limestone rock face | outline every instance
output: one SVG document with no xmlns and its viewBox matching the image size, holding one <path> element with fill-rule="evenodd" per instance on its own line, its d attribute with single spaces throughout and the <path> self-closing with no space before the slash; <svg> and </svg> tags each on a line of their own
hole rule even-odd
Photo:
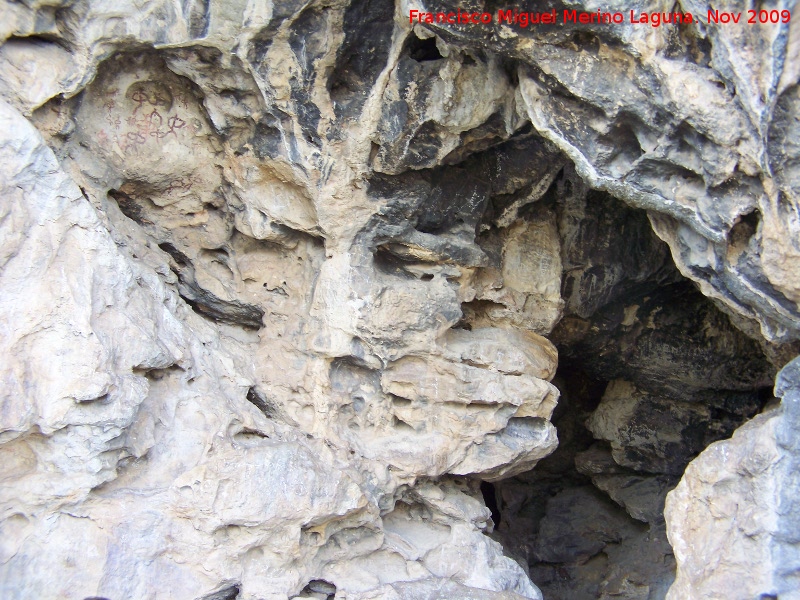
<svg viewBox="0 0 800 600">
<path fill-rule="evenodd" d="M 5 597 L 214 598 L 365 597 L 450 595 L 541 598 L 525 571 L 484 534 L 492 524 L 475 485 L 464 476 L 499 477 L 529 468 L 553 450 L 558 440 L 549 419 L 560 393 L 549 382 L 556 370 L 556 349 L 535 331 L 547 332 L 559 315 L 558 234 L 548 224 L 544 254 L 553 265 L 543 278 L 520 244 L 538 232 L 515 235 L 506 271 L 518 295 L 509 313 L 535 312 L 537 298 L 548 302 L 548 325 L 515 331 L 494 326 L 452 329 L 462 316 L 461 303 L 475 298 L 475 270 L 488 262 L 474 235 L 493 185 L 484 183 L 494 158 L 475 158 L 476 167 L 440 168 L 444 153 L 414 159 L 400 129 L 393 133 L 383 112 L 416 75 L 416 59 L 398 56 L 403 43 L 388 6 L 372 6 L 372 24 L 364 30 L 362 6 L 270 8 L 240 5 L 174 6 L 154 3 L 141 10 L 88 5 L 12 7 L 3 46 L 2 253 L 4 383 L 0 447 L 3 457 L 1 596 Z M 414 119 L 442 118 L 450 150 L 465 147 L 461 136 L 504 106 L 510 123 L 501 140 L 519 125 L 505 72 L 497 59 L 463 70 L 453 61 L 450 78 L 422 91 Z M 359 36 L 367 35 L 384 62 L 361 64 Z M 373 133 L 386 139 L 375 179 L 369 164 Z M 382 93 L 354 89 L 381 77 Z M 443 105 L 441 97 L 456 94 L 460 109 Z M 64 565 L 57 582 L 52 579 L 53 564 Z M 486 97 L 485 77 L 498 81 Z M 543 156 L 555 151 L 536 138 Z"/>
<path fill-rule="evenodd" d="M 678 487 L 668 495 L 665 514 L 669 526 L 668 533 L 678 564 L 677 578 L 668 598 L 717 598 L 792 597 L 797 594 L 798 550 L 797 540 L 798 512 L 794 484 L 798 459 L 797 427 L 800 396 L 800 360 L 795 359 L 781 371 L 776 382 L 775 395 L 783 399 L 780 406 L 760 415 L 737 430 L 731 439 L 714 443 L 689 465 Z"/>
<path fill-rule="evenodd" d="M 67 597 L 89 594 L 111 597 L 205 597 L 231 589 L 244 598 L 284 598 L 316 580 L 327 581 L 348 597 L 396 581 L 446 581 L 481 590 L 485 597 L 509 589 L 531 598 L 540 597 L 521 569 L 480 532 L 487 527 L 488 512 L 470 489 L 449 481 L 402 490 L 418 476 L 460 471 L 464 474 L 531 464 L 554 448 L 555 434 L 547 420 L 559 394 L 545 379 L 555 372 L 555 351 L 543 337 L 509 333 L 518 346 L 507 356 L 502 331 L 484 334 L 490 343 L 476 347 L 482 332 L 454 332 L 451 344 L 440 350 L 443 370 L 418 373 L 448 391 L 441 395 L 399 400 L 450 403 L 456 407 L 451 430 L 427 425 L 443 414 L 423 407 L 418 432 L 391 415 L 405 415 L 382 390 L 377 370 L 336 358 L 322 374 L 300 376 L 314 360 L 297 360 L 300 348 L 285 349 L 278 329 L 275 343 L 255 333 L 266 311 L 254 302 L 241 276 L 228 286 L 198 268 L 176 239 L 157 245 L 141 230 L 156 223 L 137 213 L 144 226 L 127 225 L 120 208 L 103 222 L 81 188 L 69 179 L 33 127 L 8 105 L 3 105 L 4 232 L 3 299 L 6 317 L 2 450 L 4 461 L 2 587 L 4 598 Z M 300 275 L 291 285 L 301 286 L 310 243 L 296 241 L 297 254 L 241 239 L 255 276 L 272 277 L 265 264 L 282 259 Z M 324 404 L 308 413 L 315 393 L 294 391 L 309 399 L 294 405 L 259 379 L 258 373 L 308 385 L 321 376 L 327 391 L 316 395 Z M 263 297 L 296 295 L 289 283 L 256 282 Z M 205 263 L 209 270 L 224 266 L 226 250 L 216 250 Z M 473 400 L 475 416 L 495 412 L 472 425 L 464 416 Z M 327 419 L 328 439 L 312 435 L 320 418 Z M 63 577 L 55 581 L 48 565 L 65 563 Z M 467 548 L 477 559 L 455 564 L 448 555 L 463 557 Z M 489 453 L 476 457 L 470 446 L 484 441 Z M 285 318 L 289 340 L 302 324 Z M 257 366 L 275 356 L 287 368 Z M 505 387 L 508 397 L 497 399 L 486 391 Z M 400 360 L 383 378 L 404 368 Z M 488 398 L 497 404 L 496 412 L 481 401 Z M 145 206 L 164 219 L 154 202 Z"/>
<path fill-rule="evenodd" d="M 798 67 L 797 24 L 734 30 L 717 26 L 528 28 L 409 23 L 408 10 L 438 10 L 437 2 L 375 0 L 122 2 L 0 1 L 0 451 L 0 597 L 5 598 L 347 599 L 542 598 L 530 575 L 556 592 L 626 598 L 662 598 L 674 567 L 659 507 L 690 458 L 761 409 L 764 389 L 800 339 L 797 157 Z M 490 535 L 495 524 L 480 482 L 542 482 L 528 472 L 557 449 L 556 410 L 561 408 L 566 443 L 544 470 L 545 488 L 508 494 L 535 529 L 519 536 L 531 556 L 510 558 Z M 792 542 L 766 521 L 748 542 L 770 558 L 752 588 L 789 590 Z M 734 447 L 772 427 L 778 444 L 763 443 L 765 470 L 770 457 L 791 455 L 790 408 L 755 420 L 728 443 Z M 691 594 L 712 582 L 692 569 L 703 562 L 674 516 L 668 519 L 681 570 L 673 594 Z M 603 391 L 559 408 L 558 349 Z M 671 503 L 709 496 L 690 471 Z M 765 474 L 792 515 L 788 470 Z M 748 495 L 760 475 L 729 464 L 738 494 Z M 788 403 L 797 378 L 788 370 L 779 389 Z M 527 518 L 522 506 L 532 496 L 539 504 Z M 683 8 L 702 15 L 707 7 L 692 1 Z"/>
</svg>

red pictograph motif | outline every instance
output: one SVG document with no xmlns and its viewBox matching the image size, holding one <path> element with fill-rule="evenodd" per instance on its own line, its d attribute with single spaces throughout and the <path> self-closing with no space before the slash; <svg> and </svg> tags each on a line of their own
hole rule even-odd
<svg viewBox="0 0 800 600">
<path fill-rule="evenodd" d="M 146 138 L 141 132 L 137 131 L 135 132 L 128 132 L 126 135 L 127 140 L 134 145 L 140 145 L 146 143 Z"/>
<path fill-rule="evenodd" d="M 128 126 L 136 129 L 126 134 L 127 139 L 134 145 L 145 143 L 147 138 L 151 137 L 158 140 L 162 140 L 171 134 L 177 138 L 179 130 L 184 129 L 188 123 L 177 114 L 169 116 L 166 120 L 166 130 L 164 127 L 164 118 L 156 109 L 139 119 L 132 116 L 125 120 Z M 118 129 L 121 123 L 118 117 L 116 120 L 107 119 L 112 126 Z"/>
<path fill-rule="evenodd" d="M 147 117 L 147 130 L 149 131 L 149 135 L 153 137 L 160 138 L 164 137 L 160 129 L 163 123 L 163 118 L 159 112 L 154 109 Z"/>
<path fill-rule="evenodd" d="M 116 107 L 116 103 L 115 99 L 116 95 L 120 90 L 117 88 L 110 88 L 105 91 L 104 96 L 106 99 L 104 103 L 104 106 L 109 112 Z"/>
<path fill-rule="evenodd" d="M 132 94 L 131 99 L 138 105 L 134 109 L 132 114 L 135 115 L 138 111 L 143 106 L 145 102 L 149 102 L 148 96 L 144 91 L 138 90 Z"/>
<path fill-rule="evenodd" d="M 177 138 L 177 134 L 175 130 L 184 128 L 186 126 L 186 122 L 177 115 L 177 114 L 172 116 L 168 119 L 167 124 L 169 128 L 165 135 L 172 134 Z"/>
<path fill-rule="evenodd" d="M 175 191 L 188 191 L 192 188 L 193 183 L 191 179 L 187 177 L 184 177 L 171 181 L 164 193 L 169 193 Z"/>
<path fill-rule="evenodd" d="M 148 139 L 163 140 L 171 134 L 178 140 L 180 130 L 186 129 L 188 122 L 177 113 L 169 114 L 173 106 L 173 99 L 172 92 L 164 86 L 151 81 L 139 81 L 130 86 L 125 96 L 134 104 L 129 116 L 124 121 L 127 126 L 123 142 L 123 151 L 136 146 L 146 144 Z M 119 116 L 113 118 L 110 109 L 107 120 L 115 129 L 119 130 L 122 123 Z M 180 94 L 175 97 L 179 104 L 188 109 L 188 103 L 184 94 Z M 179 184 L 171 185 L 172 189 L 180 189 L 185 190 L 191 183 L 182 182 Z"/>
</svg>

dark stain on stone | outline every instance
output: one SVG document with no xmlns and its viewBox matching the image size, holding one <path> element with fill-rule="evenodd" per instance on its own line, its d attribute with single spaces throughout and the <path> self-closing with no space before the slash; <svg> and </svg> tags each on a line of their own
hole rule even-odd
<svg viewBox="0 0 800 600">
<path fill-rule="evenodd" d="M 327 83 L 336 115 L 338 119 L 357 118 L 369 93 L 387 62 L 394 25 L 392 17 L 394 10 L 394 0 L 356 0 L 350 4 L 345 12 L 343 26 L 345 39 L 338 51 L 335 66 Z"/>
<path fill-rule="evenodd" d="M 250 387 L 246 396 L 246 399 L 259 409 L 268 419 L 274 419 L 277 415 L 277 410 L 273 403 L 266 398 L 256 387 Z"/>
<path fill-rule="evenodd" d="M 183 13 L 188 22 L 190 36 L 195 39 L 207 37 L 210 23 L 210 0 L 183 0 L 182 5 Z"/>
<path fill-rule="evenodd" d="M 240 585 L 235 585 L 226 588 L 217 592 L 205 596 L 200 600 L 234 600 L 239 597 L 240 589 Z"/>
</svg>

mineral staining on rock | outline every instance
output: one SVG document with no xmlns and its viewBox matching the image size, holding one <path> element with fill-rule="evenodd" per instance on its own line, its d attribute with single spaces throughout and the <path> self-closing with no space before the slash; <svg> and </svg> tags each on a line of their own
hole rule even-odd
<svg viewBox="0 0 800 600">
<path fill-rule="evenodd" d="M 714 25 L 648 28 L 570 25 L 556 29 L 407 23 L 407 11 L 437 12 L 440 5 L 364 0 L 319 3 L 185 2 L 180 5 L 155 1 L 133 8 L 96 2 L 4 4 L 0 52 L 0 186 L 3 391 L 0 419 L 0 589 L 4 598 L 432 598 L 541 598 L 526 569 L 555 593 L 609 593 L 634 598 L 664 595 L 673 566 L 659 506 L 690 458 L 759 411 L 776 366 L 785 362 L 800 334 L 794 137 L 798 74 L 789 24 L 739 32 Z M 534 538 L 505 542 L 511 555 L 532 547 L 532 561 L 514 561 L 488 534 L 493 526 L 478 485 L 521 477 L 498 485 L 512 499 L 537 498 Z M 711 580 L 692 570 L 704 557 L 687 553 L 687 527 L 669 521 L 679 569 L 673 594 L 699 594 Z M 588 387 L 610 384 L 587 398 L 567 397 L 558 415 L 557 348 Z M 691 466 L 671 505 L 714 493 L 694 486 Z M 625 562 L 637 555 L 662 562 L 623 578 Z M 774 570 L 790 564 L 772 551 L 791 542 L 759 542 L 758 552 L 772 552 Z M 734 445 L 776 418 L 762 415 L 728 443 Z M 672 266 L 669 257 L 724 313 L 713 308 Z M 566 589 L 552 583 L 560 568 L 571 574 Z M 563 424 L 562 449 L 547 460 L 558 444 L 553 419 Z M 682 8 L 701 15 L 706 7 L 691 3 Z M 541 478 L 529 470 L 546 459 Z"/>
</svg>

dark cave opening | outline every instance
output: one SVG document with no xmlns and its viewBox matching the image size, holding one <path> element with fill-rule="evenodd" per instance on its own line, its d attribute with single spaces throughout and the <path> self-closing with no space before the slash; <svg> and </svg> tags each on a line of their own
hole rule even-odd
<svg viewBox="0 0 800 600">
<path fill-rule="evenodd" d="M 500 510 L 497 499 L 495 486 L 491 482 L 485 481 L 480 482 L 480 489 L 484 502 L 491 512 L 492 520 L 494 523 L 495 529 L 500 526 L 502 516 Z"/>
<path fill-rule="evenodd" d="M 663 511 L 666 494 L 676 486 L 688 463 L 712 442 L 730 437 L 735 429 L 761 411 L 770 399 L 774 370 L 757 342 L 740 331 L 695 285 L 678 274 L 666 244 L 655 236 L 645 214 L 602 192 L 582 191 L 570 168 L 559 174 L 545 197 L 517 217 L 537 224 L 555 213 L 561 240 L 563 315 L 548 336 L 559 351 L 559 366 L 553 382 L 562 394 L 551 420 L 558 430 L 559 447 L 529 472 L 491 484 L 481 483 L 481 492 L 496 524 L 492 537 L 501 542 L 507 554 L 522 564 L 548 600 L 588 600 L 605 597 L 663 599 L 675 576 L 675 559 L 667 537 Z M 480 309 L 482 300 L 472 302 L 465 317 L 468 322 L 503 314 L 503 305 Z"/>
<path fill-rule="evenodd" d="M 659 405 L 649 414 L 646 401 L 621 429 L 621 439 L 611 442 L 597 438 L 589 426 L 593 414 L 609 401 L 607 393 L 611 383 L 589 375 L 580 360 L 566 359 L 560 365 L 553 381 L 563 394 L 551 420 L 559 434 L 559 445 L 555 452 L 539 462 L 532 471 L 492 484 L 481 483 L 481 491 L 495 523 L 493 537 L 502 544 L 507 554 L 525 566 L 547 600 L 588 600 L 607 597 L 663 599 L 674 578 L 675 560 L 667 538 L 663 512 L 665 495 L 678 483 L 681 476 L 661 467 L 660 450 L 680 461 L 681 471 L 695 454 L 714 440 L 729 436 L 734 428 L 752 416 L 749 412 L 733 418 L 721 408 L 709 410 L 707 424 L 692 423 L 685 430 L 667 429 L 660 432 L 652 427 L 653 416 L 662 417 Z M 617 444 L 625 439 L 625 427 L 638 434 L 649 428 L 655 437 L 684 434 L 695 449 L 682 454 L 667 445 L 645 444 L 638 453 Z M 754 393 L 757 399 L 753 409 L 757 412 L 772 395 L 762 387 Z M 697 427 L 704 429 L 704 435 L 696 436 Z M 666 425 L 674 427 L 675 423 L 667 418 Z"/>
<path fill-rule="evenodd" d="M 444 58 L 439 51 L 436 42 L 436 38 L 432 37 L 424 39 L 419 38 L 413 33 L 409 38 L 407 48 L 408 55 L 414 60 L 418 62 L 436 61 Z"/>
</svg>

